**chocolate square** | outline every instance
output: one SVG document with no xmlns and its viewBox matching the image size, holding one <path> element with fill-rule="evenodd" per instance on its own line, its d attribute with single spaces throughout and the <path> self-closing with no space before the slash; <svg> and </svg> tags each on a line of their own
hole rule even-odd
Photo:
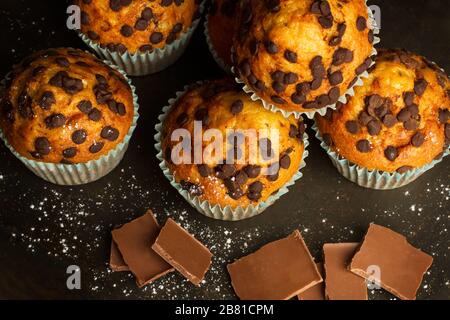
<svg viewBox="0 0 450 320">
<path fill-rule="evenodd" d="M 247 300 L 287 300 L 297 295 L 318 283 L 322 282 L 322 278 L 311 255 L 302 238 L 300 233 L 297 229 L 293 234 L 283 239 L 267 244 L 252 254 L 242 258 L 227 266 L 235 292 L 240 299 Z"/>
<path fill-rule="evenodd" d="M 326 298 L 330 300 L 368 300 L 366 280 L 354 274 L 348 270 L 348 266 L 359 245 L 358 243 L 337 243 L 335 244 L 325 244 L 323 248 L 324 256 L 325 282 L 325 290 Z"/>
<path fill-rule="evenodd" d="M 154 251 L 160 255 L 164 260 L 172 266 L 195 285 L 199 286 L 211 264 L 212 255 L 208 248 L 207 248 L 190 234 L 176 223 L 173 219 L 168 219 L 152 247 Z"/>
<path fill-rule="evenodd" d="M 160 231 L 160 228 L 155 218 L 149 209 L 146 214 L 126 224 L 119 228 L 112 231 L 113 241 L 116 243 L 125 263 L 136 277 L 137 282 L 140 287 L 152 282 L 162 276 L 174 270 L 169 264 L 168 264 L 157 254 L 151 248 Z"/>
<path fill-rule="evenodd" d="M 383 288 L 401 299 L 408 300 L 416 299 L 416 295 L 425 274 L 432 264 L 434 258 L 409 244 L 404 236 L 382 226 L 371 224 L 366 234 L 363 242 L 360 248 L 353 258 L 350 265 L 350 270 L 361 277 L 368 278 L 375 277 Z M 378 270 L 379 274 L 372 274 L 374 270 Z"/>
</svg>

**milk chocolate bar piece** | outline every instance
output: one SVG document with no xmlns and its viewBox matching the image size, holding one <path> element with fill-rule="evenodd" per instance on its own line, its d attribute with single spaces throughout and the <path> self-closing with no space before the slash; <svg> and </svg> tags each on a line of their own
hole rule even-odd
<svg viewBox="0 0 450 320">
<path fill-rule="evenodd" d="M 159 255 L 154 252 L 151 248 L 160 231 L 160 228 L 155 218 L 150 210 L 146 214 L 126 224 L 119 228 L 112 231 L 113 241 L 116 243 L 125 263 L 129 268 L 132 273 L 136 276 L 137 284 L 141 287 L 174 270 L 173 268 L 162 259 Z"/>
<path fill-rule="evenodd" d="M 354 274 L 348 270 L 348 266 L 359 245 L 358 243 L 338 243 L 336 244 L 325 244 L 323 248 L 324 258 L 325 280 L 325 290 L 326 298 L 330 300 L 368 300 L 366 280 Z"/>
<path fill-rule="evenodd" d="M 434 258 L 409 244 L 404 236 L 382 226 L 371 224 L 365 237 L 361 247 L 352 259 L 350 266 L 351 271 L 360 276 L 366 278 L 377 279 L 380 285 L 386 290 L 401 299 L 408 300 L 412 300 L 416 299 L 416 293 L 421 284 L 424 275 L 432 264 Z M 372 271 L 378 269 L 378 276 L 372 273 Z"/>
<path fill-rule="evenodd" d="M 299 294 L 298 297 L 299 300 L 304 300 L 317 301 L 326 300 L 325 295 L 325 282 L 321 282 Z M 323 263 L 317 263 L 316 265 L 319 272 L 323 279 L 325 275 Z"/>
<path fill-rule="evenodd" d="M 168 219 L 152 247 L 153 250 L 157 253 L 168 263 L 194 284 L 199 286 L 211 264 L 212 254 L 206 247 L 181 227 L 172 219 Z"/>
<path fill-rule="evenodd" d="M 112 271 L 116 272 L 129 271 L 129 267 L 128 266 L 123 259 L 122 255 L 118 249 L 116 244 L 113 239 L 111 242 L 110 260 L 109 264 Z"/>
<path fill-rule="evenodd" d="M 301 236 L 300 232 L 297 229 L 294 233 L 287 237 L 268 244 L 262 247 L 254 253 L 242 258 L 227 266 L 235 293 L 240 299 L 247 300 L 287 300 L 301 293 L 315 285 L 323 281 L 321 276 L 312 257 Z"/>
</svg>

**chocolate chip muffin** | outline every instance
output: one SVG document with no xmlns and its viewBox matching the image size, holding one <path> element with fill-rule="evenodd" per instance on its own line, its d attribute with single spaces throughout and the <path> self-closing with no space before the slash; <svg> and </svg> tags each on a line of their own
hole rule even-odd
<svg viewBox="0 0 450 320">
<path fill-rule="evenodd" d="M 347 104 L 340 106 L 337 111 L 330 112 L 324 117 L 316 116 L 317 126 L 324 140 L 338 155 L 363 168 L 392 173 L 396 172 L 405 173 L 413 169 L 420 168 L 430 163 L 435 159 L 442 157 L 443 151 L 447 151 L 450 139 L 450 82 L 446 74 L 433 63 L 418 55 L 402 50 L 380 50 L 375 66 L 370 70 L 369 77 L 364 81 L 364 85 L 355 89 L 355 96 L 350 98 Z"/>
<path fill-rule="evenodd" d="M 116 147 L 128 133 L 134 117 L 134 108 L 132 91 L 126 79 L 119 73 L 88 53 L 73 49 L 59 48 L 37 52 L 13 68 L 10 81 L 2 98 L 1 109 L 0 126 L 7 141 L 17 153 L 26 158 L 40 162 L 69 164 L 84 163 L 101 157 Z"/>
<path fill-rule="evenodd" d="M 231 50 L 233 41 L 233 37 L 236 27 L 236 15 L 237 11 L 240 7 L 238 4 L 240 0 L 213 0 L 206 24 L 206 31 L 210 48 L 214 57 L 219 65 L 226 71 L 230 71 L 232 65 L 231 58 Z"/>
<path fill-rule="evenodd" d="M 372 63 L 374 36 L 365 0 L 344 1 L 340 0 L 306 0 L 302 1 L 284 0 L 265 1 L 255 0 L 243 0 L 238 21 L 238 29 L 234 39 L 234 66 L 238 76 L 249 88 L 253 92 L 268 104 L 288 112 L 311 113 L 336 103 L 358 80 L 358 76 L 364 73 Z"/>
<path fill-rule="evenodd" d="M 162 0 L 158 1 L 138 0 L 77 0 L 73 2 L 81 8 L 81 32 L 86 35 L 93 41 L 110 50 L 122 54 L 127 51 L 131 53 L 142 52 L 150 52 L 157 48 L 161 48 L 172 43 L 190 28 L 192 24 L 199 16 L 199 6 L 200 0 Z"/>
<path fill-rule="evenodd" d="M 172 107 L 163 121 L 161 132 L 161 149 L 165 163 L 176 182 L 192 196 L 197 196 L 202 201 L 208 201 L 211 207 L 217 205 L 223 208 L 228 206 L 234 209 L 238 207 L 256 206 L 265 201 L 288 183 L 298 173 L 305 150 L 303 137 L 305 128 L 303 122 L 291 117 L 285 118 L 280 114 L 271 112 L 261 107 L 260 102 L 255 102 L 236 85 L 232 79 L 224 79 L 195 86 L 186 92 Z M 191 138 L 183 143 L 188 146 L 200 146 L 200 159 L 193 155 L 191 164 L 187 163 L 183 157 L 187 154 L 189 159 L 194 151 L 194 149 L 181 154 L 179 147 L 180 128 L 195 137 L 194 123 L 201 126 L 202 140 Z M 222 149 L 216 149 L 213 157 L 207 157 L 213 135 L 218 143 L 223 142 Z"/>
</svg>

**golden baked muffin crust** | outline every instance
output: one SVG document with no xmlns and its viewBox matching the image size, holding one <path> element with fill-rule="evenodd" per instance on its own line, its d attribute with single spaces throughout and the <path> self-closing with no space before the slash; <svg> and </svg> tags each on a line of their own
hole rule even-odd
<svg viewBox="0 0 450 320">
<path fill-rule="evenodd" d="M 412 169 L 421 167 L 431 162 L 436 158 L 442 156 L 443 150 L 447 150 L 450 139 L 450 80 L 437 66 L 418 55 L 401 50 L 380 50 L 375 66 L 370 70 L 369 78 L 364 80 L 364 85 L 355 89 L 355 96 L 349 99 L 348 103 L 339 107 L 337 111 L 327 113 L 325 117 L 316 116 L 316 120 L 319 130 L 327 144 L 341 156 L 354 163 L 367 169 L 402 173 Z"/>
<path fill-rule="evenodd" d="M 225 64 L 227 66 L 231 68 L 232 63 L 231 60 L 231 50 L 233 42 L 233 34 L 235 33 L 236 25 L 236 15 L 239 8 L 238 4 L 240 0 L 213 0 L 208 20 L 208 30 L 211 42 L 214 49 Z"/>
<path fill-rule="evenodd" d="M 99 158 L 114 148 L 127 135 L 133 119 L 134 109 L 132 91 L 126 79 L 118 72 L 88 53 L 73 49 L 58 48 L 38 52 L 25 59 L 22 63 L 14 67 L 11 75 L 12 79 L 6 90 L 1 102 L 1 110 L 0 125 L 9 143 L 20 155 L 33 160 L 52 163 L 80 163 Z"/>
<path fill-rule="evenodd" d="M 372 63 L 371 55 L 373 49 L 374 33 L 368 26 L 368 10 L 364 0 L 301 0 L 273 0 L 269 1 L 253 0 L 243 0 L 239 21 L 239 28 L 234 38 L 235 57 L 234 64 L 239 77 L 256 93 L 265 101 L 286 111 L 309 112 L 334 104 L 357 80 L 357 76 L 363 73 Z"/>
<path fill-rule="evenodd" d="M 127 51 L 131 53 L 142 52 L 150 52 L 157 48 L 163 48 L 166 44 L 170 44 L 191 27 L 193 21 L 199 18 L 199 6 L 200 0 L 160 0 L 156 1 L 142 0 L 77 0 L 73 2 L 81 8 L 81 32 L 89 37 L 92 41 L 96 42 L 112 51 L 123 53 Z"/>
<path fill-rule="evenodd" d="M 273 113 L 264 109 L 259 102 L 252 101 L 250 97 L 241 91 L 231 78 L 207 83 L 191 89 L 173 106 L 163 124 L 161 141 L 164 158 L 170 171 L 174 176 L 175 180 L 193 195 L 214 205 L 237 207 L 245 207 L 266 200 L 288 182 L 299 169 L 304 150 L 303 137 L 305 126 L 293 117 L 285 118 L 280 113 Z M 192 133 L 194 129 L 194 121 L 201 121 L 203 127 L 202 132 L 208 129 L 216 129 L 223 134 L 224 145 L 227 139 L 226 130 L 268 130 L 266 135 L 258 135 L 256 145 L 263 150 L 271 150 L 274 154 L 278 151 L 277 162 L 265 161 L 261 158 L 251 162 L 251 144 L 250 139 L 245 138 L 245 154 L 241 163 L 236 162 L 232 164 L 222 162 L 226 159 L 226 155 L 236 144 L 230 144 L 230 148 L 224 147 L 219 162 L 205 161 L 195 164 L 174 164 L 177 154 L 174 150 L 179 141 L 172 141 L 171 136 L 176 129 L 183 128 Z M 278 148 L 271 148 L 276 142 L 270 141 L 271 133 L 279 132 Z M 204 140 L 202 145 L 205 150 L 209 143 Z M 267 168 L 274 169 L 266 172 Z"/>
</svg>

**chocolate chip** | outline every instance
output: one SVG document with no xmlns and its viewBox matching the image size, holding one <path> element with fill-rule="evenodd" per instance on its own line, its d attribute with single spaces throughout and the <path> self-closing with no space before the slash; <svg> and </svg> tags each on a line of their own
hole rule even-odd
<svg viewBox="0 0 450 320">
<path fill-rule="evenodd" d="M 367 126 L 368 123 L 373 120 L 373 116 L 372 118 L 366 111 L 363 111 L 359 114 L 358 119 L 358 120 L 362 127 L 363 126 Z"/>
<path fill-rule="evenodd" d="M 197 109 L 194 115 L 195 120 L 197 121 L 201 121 L 204 125 L 208 125 L 209 121 L 208 109 L 206 108 L 200 108 L 198 109 Z"/>
<path fill-rule="evenodd" d="M 359 131 L 359 126 L 357 121 L 352 120 L 345 122 L 345 126 L 348 132 L 352 134 L 357 134 Z"/>
<path fill-rule="evenodd" d="M 292 63 L 297 63 L 297 54 L 294 52 L 288 49 L 284 52 L 284 56 L 286 60 Z"/>
<path fill-rule="evenodd" d="M 384 116 L 382 121 L 384 125 L 388 128 L 390 128 L 394 126 L 397 122 L 397 121 L 396 117 L 391 114 L 388 114 Z"/>
<path fill-rule="evenodd" d="M 292 124 L 290 125 L 289 136 L 291 138 L 296 138 L 299 132 L 298 128 L 294 125 Z"/>
<path fill-rule="evenodd" d="M 333 17 L 331 16 L 320 16 L 318 19 L 319 23 L 324 29 L 328 29 L 332 27 L 333 25 Z"/>
<path fill-rule="evenodd" d="M 395 160 L 398 156 L 398 152 L 397 148 L 396 148 L 392 146 L 389 146 L 385 149 L 384 153 L 386 158 L 390 161 L 395 161 Z"/>
<path fill-rule="evenodd" d="M 104 145 L 104 143 L 102 142 L 96 142 L 89 147 L 89 152 L 94 154 L 99 152 L 103 149 Z"/>
<path fill-rule="evenodd" d="M 384 104 L 379 107 L 375 109 L 375 114 L 379 119 L 383 119 L 383 118 L 389 111 L 388 105 Z"/>
<path fill-rule="evenodd" d="M 81 129 L 73 132 L 71 137 L 73 142 L 78 145 L 84 143 L 87 137 L 87 133 L 86 130 L 82 129 Z"/>
<path fill-rule="evenodd" d="M 49 110 L 54 103 L 56 103 L 56 100 L 54 95 L 53 92 L 49 91 L 45 91 L 42 95 L 40 100 L 39 101 L 39 105 L 42 109 L 47 110 Z"/>
<path fill-rule="evenodd" d="M 172 5 L 173 1 L 174 0 L 161 0 L 161 6 L 163 7 L 167 7 L 171 5 Z"/>
<path fill-rule="evenodd" d="M 403 122 L 404 122 L 410 119 L 411 118 L 411 114 L 408 110 L 407 107 L 405 107 L 398 113 L 397 117 L 398 121 Z"/>
<path fill-rule="evenodd" d="M 330 39 L 329 44 L 331 46 L 335 46 L 339 45 L 342 41 L 342 37 L 340 36 L 335 36 Z"/>
<path fill-rule="evenodd" d="M 333 142 L 330 134 L 329 133 L 325 133 L 322 135 L 323 141 L 326 145 L 331 146 L 333 145 Z"/>
<path fill-rule="evenodd" d="M 117 102 L 117 113 L 121 116 L 127 115 L 126 114 L 126 108 L 124 104 L 119 102 L 118 104 Z"/>
<path fill-rule="evenodd" d="M 346 24 L 344 23 L 339 23 L 337 27 L 338 34 L 341 38 L 345 33 L 346 29 Z"/>
<path fill-rule="evenodd" d="M 99 109 L 95 108 L 94 108 L 89 112 L 88 117 L 89 119 L 96 122 L 100 121 L 102 117 L 102 113 Z"/>
<path fill-rule="evenodd" d="M 34 142 L 34 147 L 36 151 L 37 152 L 42 156 L 48 155 L 51 151 L 51 147 L 50 143 L 48 139 L 44 137 L 38 137 Z"/>
<path fill-rule="evenodd" d="M 353 59 L 353 52 L 348 49 L 340 47 L 335 51 L 333 55 L 333 59 L 332 64 L 335 66 L 339 66 L 343 64 L 344 63 L 348 63 L 352 61 Z"/>
<path fill-rule="evenodd" d="M 414 92 L 417 94 L 415 95 L 421 96 L 423 95 L 428 85 L 428 82 L 424 79 L 423 78 L 415 81 L 414 88 Z"/>
<path fill-rule="evenodd" d="M 234 101 L 231 106 L 231 113 L 234 115 L 236 115 L 242 112 L 244 105 L 241 99 Z"/>
<path fill-rule="evenodd" d="M 338 100 L 340 96 L 340 91 L 339 87 L 334 87 L 330 89 L 328 93 L 329 103 L 330 104 L 335 104 Z"/>
<path fill-rule="evenodd" d="M 302 104 L 306 101 L 306 97 L 302 95 L 297 94 L 299 93 L 295 93 L 291 95 L 291 101 L 295 104 L 301 105 Z"/>
<path fill-rule="evenodd" d="M 117 12 L 118 11 L 120 11 L 121 7 L 121 5 L 120 0 L 110 0 L 109 3 L 109 5 L 110 9 Z"/>
<path fill-rule="evenodd" d="M 264 42 L 264 45 L 266 49 L 269 54 L 274 54 L 278 53 L 278 49 L 277 45 L 273 42 L 269 40 L 268 40 Z"/>
<path fill-rule="evenodd" d="M 299 94 L 304 96 L 308 94 L 311 90 L 310 84 L 306 82 L 302 82 L 304 83 L 297 84 L 296 88 L 296 92 Z"/>
<path fill-rule="evenodd" d="M 286 73 L 283 80 L 284 82 L 284 84 L 288 85 L 293 84 L 297 82 L 299 78 L 297 74 L 292 72 L 287 72 L 289 73 Z"/>
<path fill-rule="evenodd" d="M 279 163 L 281 168 L 286 169 L 288 169 L 289 168 L 291 164 L 291 160 L 289 155 L 285 154 L 286 155 L 283 155 L 280 159 Z"/>
<path fill-rule="evenodd" d="M 425 136 L 420 132 L 418 132 L 412 137 L 411 142 L 411 144 L 415 147 L 419 147 L 423 144 L 425 140 Z"/>
<path fill-rule="evenodd" d="M 228 164 L 223 164 L 216 167 L 215 170 L 217 177 L 223 180 L 227 179 L 231 177 L 236 173 L 236 167 L 235 169 L 234 165 Z"/>
<path fill-rule="evenodd" d="M 154 18 L 153 12 L 151 8 L 146 7 L 142 12 L 141 14 L 141 18 L 145 19 L 145 20 L 149 21 Z"/>
<path fill-rule="evenodd" d="M 286 104 L 286 100 L 285 100 L 279 96 L 275 95 L 270 97 L 272 98 L 271 99 L 274 103 L 279 104 Z"/>
<path fill-rule="evenodd" d="M 406 106 L 408 106 L 412 104 L 414 100 L 415 94 L 414 96 L 414 92 L 405 92 L 403 95 L 404 102 Z"/>
<path fill-rule="evenodd" d="M 361 16 L 359 16 L 356 21 L 356 26 L 358 31 L 364 31 L 367 27 L 367 22 L 365 18 Z"/>
<path fill-rule="evenodd" d="M 272 83 L 272 88 L 273 88 L 275 92 L 279 94 L 284 92 L 286 88 L 286 87 L 283 83 L 276 81 Z"/>
<path fill-rule="evenodd" d="M 381 123 L 377 120 L 371 120 L 367 125 L 368 131 L 370 135 L 375 136 L 379 134 L 381 130 Z"/>
<path fill-rule="evenodd" d="M 44 122 L 45 122 L 47 128 L 52 129 L 60 127 L 64 125 L 66 121 L 66 117 L 62 114 L 54 114 L 45 118 Z"/>
<path fill-rule="evenodd" d="M 256 181 L 249 185 L 248 190 L 251 193 L 261 193 L 263 191 L 264 185 L 260 181 Z"/>
<path fill-rule="evenodd" d="M 87 114 L 91 111 L 92 107 L 92 103 L 88 100 L 82 100 L 77 104 L 77 108 L 82 112 L 86 114 Z"/>
<path fill-rule="evenodd" d="M 34 113 L 32 107 L 32 100 L 30 96 L 25 92 L 23 92 L 19 95 L 18 100 L 18 111 L 22 118 L 31 119 L 34 117 Z"/>
<path fill-rule="evenodd" d="M 268 169 L 268 171 L 269 173 L 276 172 L 272 174 L 266 176 L 266 179 L 269 181 L 273 181 L 271 182 L 278 180 L 279 176 L 279 165 L 278 163 L 274 163 L 276 164 L 272 164 Z"/>
<path fill-rule="evenodd" d="M 319 108 L 325 107 L 326 106 L 330 104 L 330 99 L 328 95 L 326 94 L 322 94 L 324 95 L 320 95 L 316 98 L 316 102 Z"/>
<path fill-rule="evenodd" d="M 313 101 L 308 101 L 310 102 L 307 102 L 303 104 L 303 108 L 308 109 L 315 109 L 319 108 L 319 106 L 317 102 Z"/>
<path fill-rule="evenodd" d="M 249 178 L 256 178 L 260 175 L 261 171 L 261 167 L 256 165 L 249 165 L 245 167 L 243 169 Z"/>
<path fill-rule="evenodd" d="M 137 20 L 134 27 L 137 30 L 142 31 L 146 30 L 146 29 L 149 25 L 149 24 L 148 20 L 141 18 Z M 132 32 L 132 30 L 130 34 L 129 36 L 131 36 Z"/>
<path fill-rule="evenodd" d="M 445 125 L 450 118 L 450 110 L 448 109 L 440 109 L 439 112 L 438 118 L 440 123 Z"/>
<path fill-rule="evenodd" d="M 62 67 L 66 67 L 66 68 L 70 66 L 70 63 L 68 59 L 63 57 L 59 57 L 55 59 L 55 61 L 58 65 Z"/>
<path fill-rule="evenodd" d="M 62 153 L 65 158 L 72 158 L 76 156 L 77 152 L 77 148 L 73 147 L 69 147 L 71 148 L 64 149 Z"/>
<path fill-rule="evenodd" d="M 419 126 L 419 122 L 417 120 L 413 119 L 410 119 L 405 122 L 404 123 L 404 128 L 407 130 L 412 131 L 417 130 Z"/>
<path fill-rule="evenodd" d="M 446 123 L 448 124 L 445 124 L 444 133 L 445 131 L 445 137 L 448 139 L 450 139 L 450 124 Z"/>
<path fill-rule="evenodd" d="M 397 172 L 402 174 L 407 172 L 413 169 L 413 167 L 409 166 L 403 166 L 399 168 L 398 167 Z"/>
<path fill-rule="evenodd" d="M 316 89 L 320 88 L 321 84 L 322 84 L 323 78 L 314 78 L 310 85 L 311 90 L 318 90 Z"/>
<path fill-rule="evenodd" d="M 419 113 L 419 109 L 418 105 L 414 104 L 412 104 L 406 107 L 406 108 L 413 118 L 417 116 Z"/>
<path fill-rule="evenodd" d="M 101 131 L 101 132 L 100 136 L 105 139 L 111 141 L 116 141 L 119 136 L 119 131 L 115 128 L 111 126 L 105 126 Z"/>
<path fill-rule="evenodd" d="M 224 184 L 228 191 L 228 193 L 227 193 L 232 199 L 237 200 L 241 198 L 244 194 L 242 190 L 237 183 L 237 182 L 231 179 L 226 179 L 224 182 Z"/>
<path fill-rule="evenodd" d="M 311 6 L 310 8 L 310 12 L 314 14 L 321 14 L 320 6 L 320 2 L 322 1 L 314 1 Z"/>
<path fill-rule="evenodd" d="M 366 153 L 370 152 L 371 148 L 370 142 L 368 140 L 364 139 L 363 140 L 359 140 L 356 144 L 356 147 L 358 151 L 362 153 Z"/>
<path fill-rule="evenodd" d="M 160 32 L 153 32 L 150 37 L 150 41 L 152 44 L 156 44 L 160 43 L 163 39 L 163 34 Z"/>
<path fill-rule="evenodd" d="M 249 178 L 245 171 L 241 170 L 240 172 L 239 170 L 235 176 L 235 182 L 242 186 L 243 185 L 247 182 Z"/>
<path fill-rule="evenodd" d="M 34 76 L 37 76 L 45 71 L 47 68 L 43 66 L 38 66 L 34 68 L 32 72 L 33 77 Z"/>
<path fill-rule="evenodd" d="M 328 79 L 330 83 L 330 85 L 334 86 L 338 85 L 343 82 L 343 75 L 341 71 L 337 71 L 328 75 Z"/>
<path fill-rule="evenodd" d="M 205 178 L 212 174 L 213 172 L 213 171 L 208 165 L 204 164 L 201 164 L 197 166 L 198 171 L 201 176 Z"/>
</svg>

